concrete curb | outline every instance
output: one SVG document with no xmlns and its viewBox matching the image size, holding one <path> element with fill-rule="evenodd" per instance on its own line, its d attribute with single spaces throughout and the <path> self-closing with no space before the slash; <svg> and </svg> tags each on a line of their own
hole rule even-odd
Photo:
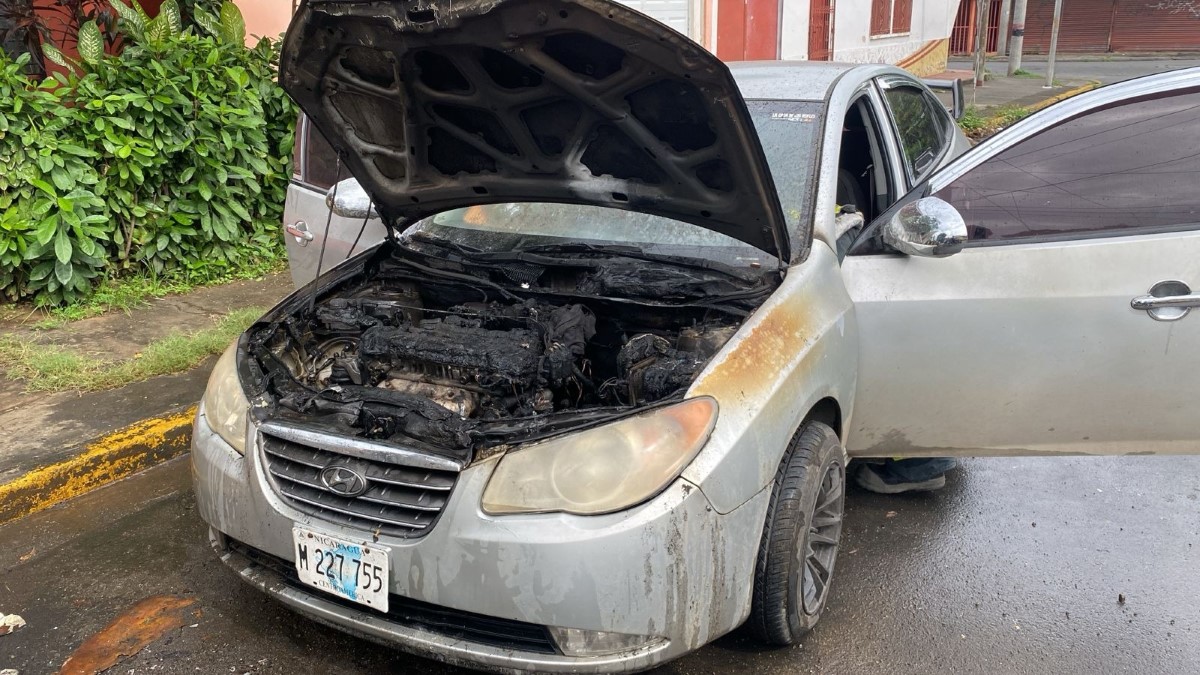
<svg viewBox="0 0 1200 675">
<path fill-rule="evenodd" d="M 1060 93 L 1056 95 L 1024 107 L 1031 112 L 1035 112 L 1049 106 L 1066 99 L 1100 87 L 1101 83 L 1095 79 L 1087 83 Z"/>
<path fill-rule="evenodd" d="M 32 469 L 11 482 L 0 485 L 0 524 L 40 511 L 109 483 L 126 477 L 186 452 L 189 446 L 192 420 L 196 413 L 196 405 L 182 412 L 147 419 L 126 427 L 85 445 L 77 455 L 60 462 Z"/>
</svg>

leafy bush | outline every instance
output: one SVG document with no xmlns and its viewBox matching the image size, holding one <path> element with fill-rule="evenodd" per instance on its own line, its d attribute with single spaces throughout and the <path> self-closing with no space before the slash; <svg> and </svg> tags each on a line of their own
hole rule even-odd
<svg viewBox="0 0 1200 675">
<path fill-rule="evenodd" d="M 219 18 L 197 11 L 196 20 L 206 31 L 181 30 L 178 6 L 168 0 L 155 20 L 114 1 L 130 44 L 119 57 L 105 55 L 93 21 L 80 26 L 80 63 L 72 63 L 76 73 L 32 85 L 23 74 L 28 56 L 0 61 L 0 293 L 12 300 L 32 296 L 39 305 L 71 302 L 91 292 L 98 278 L 138 271 L 184 275 L 194 280 L 223 276 L 262 257 L 279 255 L 278 227 L 289 174 L 295 109 L 275 82 L 277 57 L 274 44 L 264 39 L 254 48 L 243 47 L 244 27 L 232 3 L 223 4 Z M 62 55 L 47 49 L 48 59 L 67 61 Z"/>
</svg>

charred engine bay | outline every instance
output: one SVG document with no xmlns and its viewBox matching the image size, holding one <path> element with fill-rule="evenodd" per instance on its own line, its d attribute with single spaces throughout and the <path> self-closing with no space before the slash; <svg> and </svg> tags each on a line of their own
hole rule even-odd
<svg viewBox="0 0 1200 675">
<path fill-rule="evenodd" d="M 490 255 L 413 239 L 404 243 L 386 242 L 351 276 L 292 306 L 292 311 L 252 328 L 248 342 L 249 365 L 268 403 L 265 416 L 361 438 L 392 442 L 469 462 L 484 448 L 530 440 L 609 419 L 681 395 L 706 363 L 734 333 L 744 318 L 771 293 L 778 280 L 773 272 L 725 268 L 717 264 L 608 253 L 587 247 Z"/>
</svg>

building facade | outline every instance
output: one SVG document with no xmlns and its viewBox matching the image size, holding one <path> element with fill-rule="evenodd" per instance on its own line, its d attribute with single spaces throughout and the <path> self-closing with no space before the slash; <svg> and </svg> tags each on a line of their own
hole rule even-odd
<svg viewBox="0 0 1200 675">
<path fill-rule="evenodd" d="M 849 62 L 880 62 L 900 64 L 922 74 L 931 74 L 945 70 L 949 38 L 960 0 L 625 0 L 627 4 L 685 33 L 727 61 L 750 60 L 827 60 Z"/>
<path fill-rule="evenodd" d="M 1183 52 L 1200 50 L 1200 0 L 1063 0 L 1058 49 L 1062 53 L 1153 52 Z M 1049 51 L 1054 0 L 1028 0 L 1023 51 L 1027 54 L 1043 54 Z M 962 0 L 952 33 L 951 52 L 965 54 L 974 51 L 977 3 L 983 0 Z M 1006 21 L 1006 9 L 1013 0 L 992 0 L 988 10 L 987 51 L 996 52 L 1001 26 L 1008 32 L 1011 28 L 1011 21 Z"/>
<path fill-rule="evenodd" d="M 699 42 L 725 60 L 829 60 L 855 62 L 884 62 L 901 64 L 923 75 L 942 71 L 945 67 L 948 40 L 960 0 L 620 0 L 624 4 L 652 17 Z M 294 4 L 293 0 L 239 0 L 250 34 L 275 36 L 285 28 Z"/>
</svg>

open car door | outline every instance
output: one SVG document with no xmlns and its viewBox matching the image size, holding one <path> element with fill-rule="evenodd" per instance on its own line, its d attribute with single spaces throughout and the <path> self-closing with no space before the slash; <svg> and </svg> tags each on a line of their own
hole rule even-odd
<svg viewBox="0 0 1200 675">
<path fill-rule="evenodd" d="M 1090 92 L 1043 110 L 986 141 L 937 172 L 864 231 L 844 263 L 845 282 L 855 304 L 862 342 L 858 389 L 848 443 L 850 454 L 867 457 L 1074 453 L 1200 453 L 1200 68 L 1133 80 Z M 897 233 L 900 210 L 920 200 L 930 214 L 945 206 L 930 197 L 949 203 L 965 223 L 964 239 L 924 248 L 925 255 L 902 255 L 884 243 L 882 233 Z M 899 246 L 919 254 L 920 246 Z"/>
</svg>

